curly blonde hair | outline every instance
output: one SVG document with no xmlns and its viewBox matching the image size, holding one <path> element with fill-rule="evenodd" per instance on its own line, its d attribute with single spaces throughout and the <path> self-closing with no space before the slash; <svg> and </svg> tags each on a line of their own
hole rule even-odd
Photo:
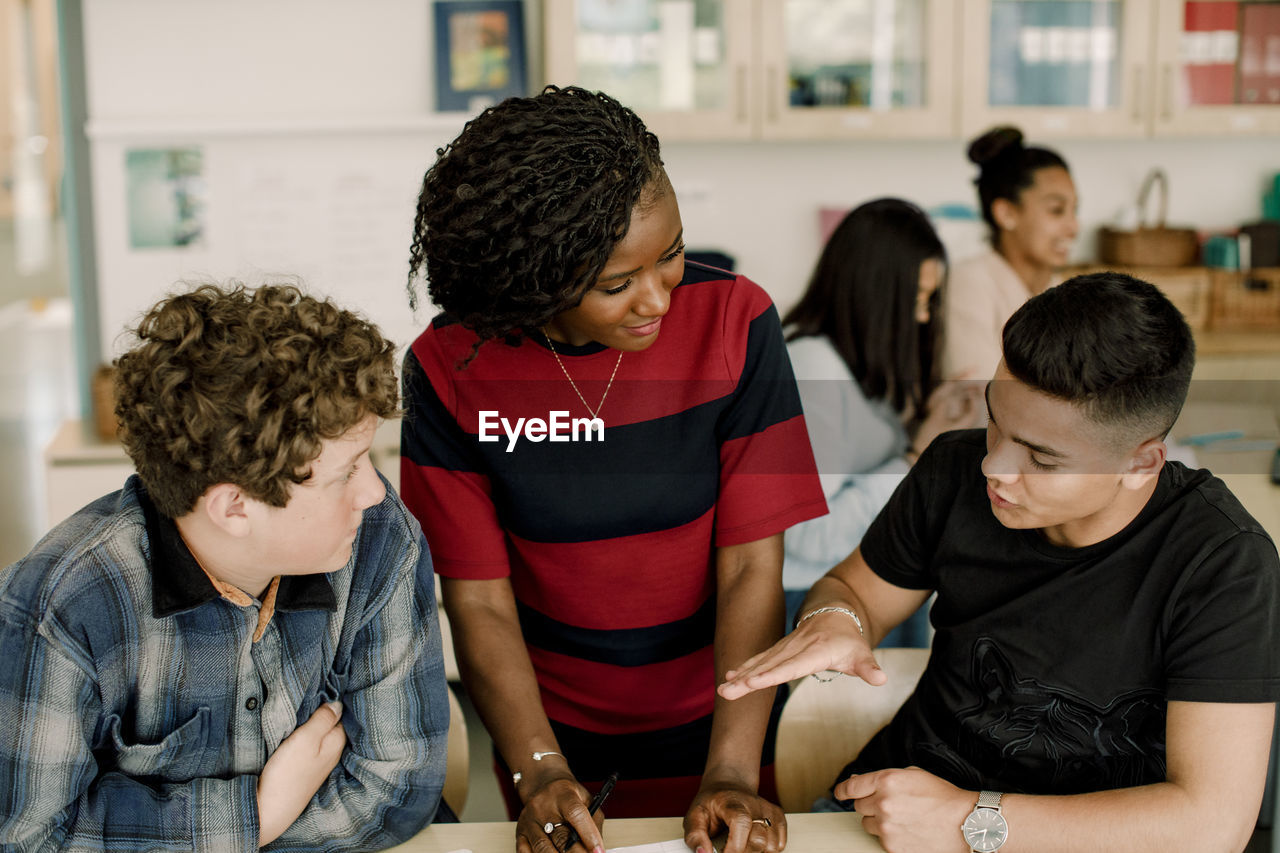
<svg viewBox="0 0 1280 853">
<path fill-rule="evenodd" d="M 372 323 L 327 301 L 305 295 L 293 285 L 266 285 L 253 290 L 233 281 L 224 287 L 207 284 L 163 300 L 147 313 L 136 329 L 137 345 L 116 360 L 116 408 L 120 437 L 157 509 L 173 518 L 187 514 L 210 486 L 226 482 L 237 484 L 253 497 L 277 508 L 287 504 L 291 485 L 306 481 L 324 440 L 338 438 L 371 414 L 383 418 L 399 416 L 393 346 Z"/>
</svg>

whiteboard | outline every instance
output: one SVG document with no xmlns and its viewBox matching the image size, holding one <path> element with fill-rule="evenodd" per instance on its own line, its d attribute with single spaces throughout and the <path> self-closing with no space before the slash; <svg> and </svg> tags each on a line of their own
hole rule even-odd
<svg viewBox="0 0 1280 853">
<path fill-rule="evenodd" d="M 333 131 L 265 132 L 258 130 L 114 132 L 98 131 L 90 149 L 98 265 L 99 317 L 104 362 L 123 351 L 130 343 L 123 335 L 155 301 L 191 282 L 237 280 L 252 285 L 298 276 L 308 293 L 330 297 L 344 307 L 359 310 L 401 346 L 411 341 L 435 312 L 429 304 L 410 312 L 405 286 L 416 199 L 424 171 L 434 162 L 436 149 L 450 141 L 462 127 L 460 121 L 432 126 Z M 135 248 L 130 241 L 125 161 L 127 151 L 188 146 L 202 151 L 205 191 L 202 241 L 190 246 Z"/>
<path fill-rule="evenodd" d="M 129 345 L 123 334 L 157 300 L 191 282 L 239 280 L 249 285 L 296 275 L 309 291 L 364 313 L 398 344 L 408 344 L 436 311 L 428 302 L 415 316 L 409 309 L 405 285 L 413 217 L 422 176 L 441 148 L 460 133 L 468 115 L 435 112 L 431 0 L 83 0 L 86 92 L 101 354 L 106 362 Z M 136 209 L 140 190 L 125 175 L 128 151 L 199 149 L 203 209 L 199 241 L 189 246 L 138 244 L 138 229 L 130 230 L 130 191 Z M 530 79 L 538 79 L 540 18 L 535 3 L 525 4 Z M 148 208 L 163 211 L 171 202 L 161 188 L 149 187 Z"/>
</svg>

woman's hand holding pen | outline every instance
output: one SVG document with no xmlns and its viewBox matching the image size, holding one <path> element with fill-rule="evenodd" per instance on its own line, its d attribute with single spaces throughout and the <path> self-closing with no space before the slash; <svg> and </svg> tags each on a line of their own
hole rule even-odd
<svg viewBox="0 0 1280 853">
<path fill-rule="evenodd" d="M 589 811 L 589 793 L 574 777 L 564 762 L 544 760 L 537 763 L 537 769 L 526 773 L 518 788 L 526 800 L 517 822 L 517 853 L 568 853 L 564 845 L 571 828 L 581 840 L 576 846 L 580 852 L 584 850 L 603 853 L 604 848 L 601 830 L 604 818 L 602 810 L 593 815 Z M 553 828 L 549 834 L 545 829 L 549 824 Z"/>
<path fill-rule="evenodd" d="M 873 685 L 883 684 L 888 678 L 876 661 L 869 644 L 851 618 L 840 612 L 823 612 L 806 619 L 791 633 L 767 650 L 749 659 L 739 667 L 726 672 L 725 681 L 718 688 L 718 693 L 726 699 L 737 699 L 754 691 L 776 686 L 808 675 L 829 671 L 839 672 L 858 677 Z"/>
<path fill-rule="evenodd" d="M 685 844 L 696 853 L 713 853 L 712 836 L 727 829 L 728 837 L 723 853 L 780 853 L 787 844 L 787 828 L 785 815 L 779 807 L 758 795 L 745 785 L 715 780 L 708 773 L 684 820 Z"/>
</svg>

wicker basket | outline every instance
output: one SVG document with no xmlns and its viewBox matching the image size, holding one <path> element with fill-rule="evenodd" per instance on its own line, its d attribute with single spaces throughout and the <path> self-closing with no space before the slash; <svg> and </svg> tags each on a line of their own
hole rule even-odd
<svg viewBox="0 0 1280 853">
<path fill-rule="evenodd" d="M 1203 267 L 1193 267 L 1181 269 L 1107 266 L 1082 266 L 1061 271 L 1067 276 L 1109 271 L 1121 272 L 1151 283 L 1160 289 L 1179 310 L 1193 330 L 1203 330 L 1209 326 L 1211 319 L 1212 271 Z"/>
<path fill-rule="evenodd" d="M 91 382 L 91 397 L 95 431 L 99 438 L 105 441 L 116 441 L 118 425 L 115 410 L 114 379 L 114 368 L 103 364 L 94 372 Z"/>
<path fill-rule="evenodd" d="M 1168 193 L 1168 178 L 1162 169 L 1154 168 L 1148 174 L 1141 187 L 1137 202 L 1140 218 L 1140 225 L 1135 231 L 1102 226 L 1099 231 L 1098 248 L 1101 263 L 1131 266 L 1160 267 L 1192 266 L 1197 258 L 1199 247 L 1198 237 L 1194 229 L 1165 227 Z M 1158 184 L 1160 188 L 1158 216 L 1154 225 L 1147 225 L 1147 204 L 1152 186 Z"/>
<path fill-rule="evenodd" d="M 1213 287 L 1211 329 L 1218 330 L 1280 329 L 1280 268 L 1259 268 L 1249 271 L 1213 270 Z"/>
</svg>

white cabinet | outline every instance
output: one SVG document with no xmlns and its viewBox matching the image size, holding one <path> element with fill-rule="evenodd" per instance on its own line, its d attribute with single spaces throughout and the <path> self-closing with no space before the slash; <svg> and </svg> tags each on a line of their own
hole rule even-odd
<svg viewBox="0 0 1280 853">
<path fill-rule="evenodd" d="M 1280 133 L 1280 1 L 1204 0 L 545 0 L 546 63 L 549 82 L 604 90 L 636 109 L 661 139 L 969 138 L 996 124 L 1016 124 L 1031 138 Z"/>
<path fill-rule="evenodd" d="M 546 78 L 550 84 L 573 85 L 606 92 L 637 111 L 660 139 L 728 139 L 752 137 L 758 120 L 756 84 L 752 52 L 754 27 L 753 0 L 544 0 Z"/>
<path fill-rule="evenodd" d="M 954 52 L 958 5 L 954 0 L 761 0 L 758 10 L 764 107 L 761 135 L 766 138 L 945 137 L 953 132 L 955 103 Z"/>
<path fill-rule="evenodd" d="M 1153 66 L 1152 118 L 1155 134 L 1230 135 L 1280 133 L 1280 2 L 1239 2 L 1235 0 L 1161 0 L 1157 17 L 1156 53 Z"/>
<path fill-rule="evenodd" d="M 963 30 L 961 131 L 968 137 L 996 124 L 1015 124 L 1031 138 L 1079 136 L 1142 136 L 1148 131 L 1152 77 L 1149 68 L 1153 18 L 1150 0 L 965 0 Z"/>
<path fill-rule="evenodd" d="M 44 451 L 45 495 L 44 517 L 41 526 L 41 534 L 98 498 L 122 488 L 127 478 L 134 473 L 134 466 L 118 442 L 101 440 L 93 430 L 91 424 L 74 418 L 63 423 Z"/>
<path fill-rule="evenodd" d="M 650 128 L 664 140 L 950 136 L 954 129 L 954 28 L 958 0 L 544 0 L 547 81 L 558 85 L 575 84 L 605 91 L 637 110 Z"/>
</svg>

